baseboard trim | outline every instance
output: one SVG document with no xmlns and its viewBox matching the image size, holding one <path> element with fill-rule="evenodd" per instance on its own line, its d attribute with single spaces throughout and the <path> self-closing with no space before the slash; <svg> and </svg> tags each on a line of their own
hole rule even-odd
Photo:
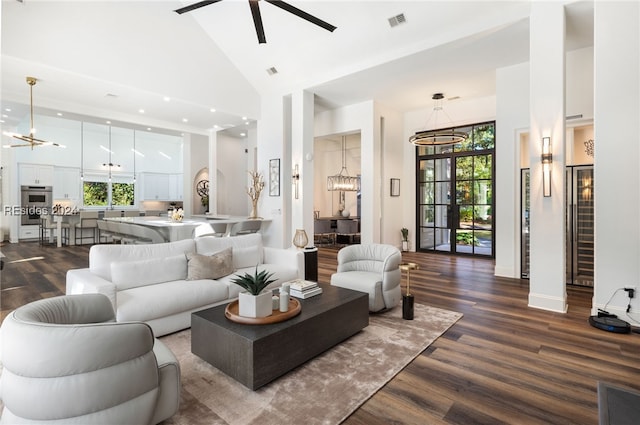
<svg viewBox="0 0 640 425">
<path fill-rule="evenodd" d="M 567 313 L 568 306 L 566 300 L 566 295 L 563 297 L 554 297 L 542 294 L 538 294 L 530 293 L 529 298 L 528 307 L 535 308 L 550 311 L 562 313 Z"/>
</svg>

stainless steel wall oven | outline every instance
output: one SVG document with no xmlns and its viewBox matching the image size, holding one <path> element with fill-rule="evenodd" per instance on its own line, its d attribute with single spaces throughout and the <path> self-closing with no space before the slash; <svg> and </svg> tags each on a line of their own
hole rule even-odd
<svg viewBox="0 0 640 425">
<path fill-rule="evenodd" d="M 52 186 L 21 186 L 21 205 L 22 209 L 21 222 L 24 225 L 36 225 L 40 223 L 41 215 L 51 213 L 52 207 Z"/>
</svg>

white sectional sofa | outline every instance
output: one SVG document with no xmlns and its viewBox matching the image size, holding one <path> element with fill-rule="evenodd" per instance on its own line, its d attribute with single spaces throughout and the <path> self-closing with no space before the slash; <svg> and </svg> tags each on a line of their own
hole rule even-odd
<svg viewBox="0 0 640 425">
<path fill-rule="evenodd" d="M 255 233 L 246 235 L 230 237 L 219 237 L 207 236 L 167 243 L 138 245 L 93 245 L 89 254 L 89 268 L 68 270 L 66 278 L 66 294 L 98 293 L 107 294 L 113 305 L 117 321 L 143 321 L 150 325 L 157 337 L 191 327 L 190 318 L 192 312 L 229 302 L 237 297 L 242 288 L 230 281 L 237 275 L 253 274 L 257 265 L 259 271 L 265 269 L 273 273 L 276 280 L 269 287 L 274 288 L 289 280 L 304 277 L 304 256 L 301 251 L 290 249 L 281 249 L 263 246 L 261 234 Z M 223 251 L 228 254 L 227 248 L 231 248 L 233 267 L 223 272 L 234 271 L 217 279 L 200 279 L 193 274 L 186 253 L 195 253 L 208 256 Z"/>
</svg>

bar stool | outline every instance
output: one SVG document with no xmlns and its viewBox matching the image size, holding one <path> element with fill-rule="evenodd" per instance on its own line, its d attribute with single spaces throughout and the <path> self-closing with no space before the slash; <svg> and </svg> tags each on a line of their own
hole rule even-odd
<svg viewBox="0 0 640 425">
<path fill-rule="evenodd" d="M 80 211 L 80 222 L 75 225 L 75 235 L 74 242 L 77 246 L 80 239 L 80 245 L 84 239 L 91 238 L 94 245 L 96 241 L 96 234 L 98 231 L 98 227 L 97 223 L 98 219 L 98 211 Z M 92 230 L 91 236 L 84 237 L 84 232 L 88 229 Z"/>
<path fill-rule="evenodd" d="M 39 241 L 40 245 L 44 245 L 46 240 L 49 235 L 53 236 L 54 231 L 57 230 L 57 223 L 53 220 L 51 215 L 41 215 L 40 221 L 39 236 Z M 70 227 L 69 223 L 61 223 L 61 227 L 62 235 L 60 235 L 63 245 L 66 238 L 67 244 L 69 238 L 68 234 Z"/>
</svg>

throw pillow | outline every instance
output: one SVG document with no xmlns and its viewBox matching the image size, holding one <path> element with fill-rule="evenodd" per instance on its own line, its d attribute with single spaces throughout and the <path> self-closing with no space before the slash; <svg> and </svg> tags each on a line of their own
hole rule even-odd
<svg viewBox="0 0 640 425">
<path fill-rule="evenodd" d="M 187 280 L 214 279 L 229 275 L 235 271 L 233 265 L 232 248 L 228 248 L 209 256 L 191 252 L 185 253 L 187 260 Z"/>
</svg>

